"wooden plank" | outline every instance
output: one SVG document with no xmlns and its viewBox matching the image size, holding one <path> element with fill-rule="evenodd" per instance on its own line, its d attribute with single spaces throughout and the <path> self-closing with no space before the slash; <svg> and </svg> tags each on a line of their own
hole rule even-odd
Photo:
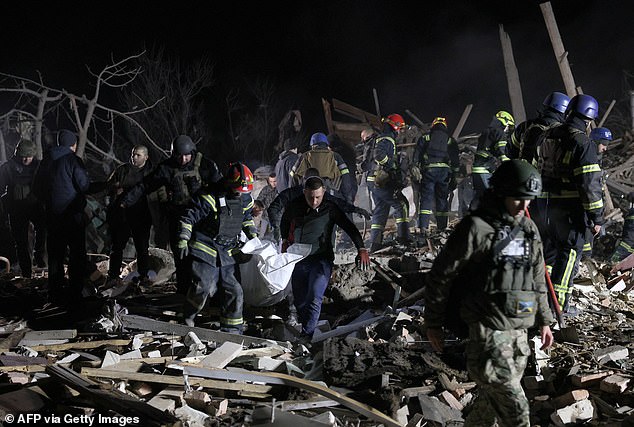
<svg viewBox="0 0 634 427">
<path fill-rule="evenodd" d="M 130 344 L 132 340 L 130 339 L 113 339 L 109 340 L 101 340 L 81 342 L 77 342 L 49 345 L 41 345 L 29 347 L 32 349 L 39 352 L 46 351 L 62 351 L 74 349 L 88 349 L 97 348 L 105 345 L 118 346 L 126 346 Z M 143 342 L 150 342 L 153 338 L 146 337 Z"/>
<path fill-rule="evenodd" d="M 334 110 L 340 113 L 345 114 L 362 122 L 369 123 L 377 128 L 381 128 L 381 121 L 380 117 L 337 99 L 333 98 L 332 101 L 332 105 Z"/>
<path fill-rule="evenodd" d="M 340 404 L 336 401 L 329 399 L 318 398 L 316 399 L 303 400 L 285 401 L 278 402 L 275 404 L 279 404 L 282 411 L 295 411 L 318 408 L 338 406 Z"/>
<path fill-rule="evenodd" d="M 577 95 L 576 86 L 567 57 L 568 53 L 564 48 L 552 7 L 551 2 L 545 2 L 540 4 L 540 8 L 542 12 L 554 52 L 562 77 L 567 94 L 571 98 Z"/>
<path fill-rule="evenodd" d="M 117 390 L 101 390 L 98 383 L 80 375 L 74 371 L 59 365 L 51 365 L 46 367 L 46 372 L 53 377 L 58 379 L 70 387 L 80 392 L 80 394 L 90 398 L 95 407 L 105 410 L 112 410 L 124 416 L 138 416 L 141 425 L 165 425 L 165 423 L 173 423 L 177 421 L 175 417 L 159 410 L 136 398 L 130 396 Z"/>
<path fill-rule="evenodd" d="M 378 316 L 363 321 L 338 327 L 333 330 L 322 333 L 318 335 L 316 333 L 313 337 L 311 341 L 313 343 L 317 343 L 325 340 L 329 338 L 338 336 L 353 332 L 361 328 L 371 324 L 379 321 L 386 316 Z"/>
<path fill-rule="evenodd" d="M 280 343 L 276 341 L 242 335 L 228 333 L 197 327 L 191 327 L 181 324 L 177 324 L 160 321 L 135 315 L 121 315 L 123 326 L 127 328 L 148 331 L 169 333 L 180 336 L 185 336 L 189 332 L 194 332 L 201 340 L 219 342 L 231 342 L 248 346 L 253 345 L 279 345 L 283 347 L 288 347 L 288 344 Z"/>
<path fill-rule="evenodd" d="M 83 367 L 81 373 L 89 377 L 97 378 L 124 379 L 134 381 L 139 381 L 172 385 L 184 385 L 184 380 L 182 376 L 175 376 L 126 371 L 120 370 Z M 189 376 L 186 381 L 192 386 L 199 386 L 212 389 L 265 394 L 271 392 L 271 387 L 263 385 L 256 384 L 236 383 Z"/>
<path fill-rule="evenodd" d="M 248 381 L 263 382 L 267 384 L 276 384 L 290 386 L 316 393 L 338 402 L 343 405 L 373 420 L 380 422 L 389 427 L 401 427 L 398 422 L 373 408 L 339 393 L 327 387 L 317 383 L 299 378 L 284 374 L 268 372 L 234 371 L 207 368 L 203 368 L 195 365 L 188 365 L 184 364 L 180 365 L 173 364 L 168 367 L 182 368 L 185 375 L 191 375 L 199 377 L 240 381 Z"/>
<path fill-rule="evenodd" d="M 604 113 L 597 126 L 599 127 L 603 127 L 604 124 L 611 111 L 615 105 L 617 100 L 613 99 L 608 107 Z"/>
<path fill-rule="evenodd" d="M 223 368 L 225 367 L 242 352 L 243 348 L 241 344 L 239 344 L 228 342 L 224 342 L 221 346 L 217 348 L 210 354 L 201 360 L 200 363 L 202 366 L 214 368 Z"/>
<path fill-rule="evenodd" d="M 452 137 L 457 140 L 459 137 L 471 111 L 473 107 L 473 104 L 468 104 L 465 108 L 457 125 L 453 133 L 452 132 Z"/>
<path fill-rule="evenodd" d="M 324 112 L 325 119 L 327 126 L 327 127 L 329 134 L 334 133 L 335 131 L 333 124 L 331 108 L 330 104 L 326 99 L 322 98 L 322 105 Z"/>
<path fill-rule="evenodd" d="M 526 116 L 518 70 L 514 58 L 512 44 L 510 37 L 504 29 L 503 25 L 499 23 L 499 34 L 503 53 L 504 63 L 506 74 L 507 82 L 513 115 L 515 119 L 515 123 L 520 123 L 526 121 Z"/>
</svg>

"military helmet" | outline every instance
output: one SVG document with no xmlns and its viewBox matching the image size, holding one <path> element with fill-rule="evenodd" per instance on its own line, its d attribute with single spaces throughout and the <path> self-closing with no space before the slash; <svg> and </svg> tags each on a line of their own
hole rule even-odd
<svg viewBox="0 0 634 427">
<path fill-rule="evenodd" d="M 511 197 L 517 199 L 533 199 L 541 194 L 542 186 L 542 181 L 537 169 L 525 160 L 513 159 L 502 163 L 495 171 L 490 178 L 490 186 L 497 195 L 505 197 Z"/>
<path fill-rule="evenodd" d="M 171 146 L 171 155 L 173 156 L 186 155 L 191 154 L 196 150 L 196 146 L 190 137 L 186 135 L 180 135 L 173 139 Z"/>
<path fill-rule="evenodd" d="M 20 157 L 33 157 L 36 155 L 37 151 L 35 143 L 29 140 L 21 140 L 18 144 L 15 149 L 15 156 Z"/>
<path fill-rule="evenodd" d="M 607 141 L 608 142 L 613 140 L 612 132 L 608 128 L 602 127 L 597 127 L 591 131 L 589 136 L 592 141 L 604 143 L 602 144 L 607 145 Z"/>
<path fill-rule="evenodd" d="M 595 120 L 598 116 L 598 103 L 596 99 L 590 95 L 580 94 L 572 98 L 567 108 L 567 113 L 569 114 L 573 113 L 581 117 L 586 120 Z"/>
<path fill-rule="evenodd" d="M 570 102 L 570 98 L 566 94 L 559 92 L 552 92 L 543 100 L 543 105 L 561 113 L 564 113 Z"/>
</svg>

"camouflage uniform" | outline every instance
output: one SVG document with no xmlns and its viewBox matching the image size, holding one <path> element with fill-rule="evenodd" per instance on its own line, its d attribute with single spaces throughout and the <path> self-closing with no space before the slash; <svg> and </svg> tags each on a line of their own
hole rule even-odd
<svg viewBox="0 0 634 427">
<path fill-rule="evenodd" d="M 527 336 L 527 327 L 549 325 L 553 319 L 547 301 L 542 247 L 536 225 L 526 217 L 515 219 L 506 212 L 502 199 L 486 192 L 481 208 L 461 221 L 436 259 L 426 281 L 425 296 L 425 325 L 437 329 L 448 325 L 450 319 L 459 318 L 468 325 L 467 364 L 469 373 L 479 387 L 478 397 L 466 421 L 465 426 L 493 425 L 497 422 L 501 426 L 529 426 L 529 405 L 520 383 L 530 351 Z"/>
</svg>

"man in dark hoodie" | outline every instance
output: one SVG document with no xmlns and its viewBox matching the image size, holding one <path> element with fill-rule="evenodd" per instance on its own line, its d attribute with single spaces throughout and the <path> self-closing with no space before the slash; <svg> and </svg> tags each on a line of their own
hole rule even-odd
<svg viewBox="0 0 634 427">
<path fill-rule="evenodd" d="M 32 141 L 22 140 L 17 145 L 14 156 L 8 161 L 0 166 L 0 194 L 7 192 L 3 199 L 9 216 L 11 231 L 15 244 L 22 276 L 28 278 L 32 276 L 32 268 L 31 251 L 29 241 L 29 223 L 33 224 L 35 231 L 35 262 L 40 268 L 45 266 L 44 256 L 45 252 L 46 234 L 44 206 L 35 196 L 32 191 L 33 179 L 40 162 L 36 157 L 36 146 Z"/>
<path fill-rule="evenodd" d="M 148 265 L 148 254 L 150 230 L 152 222 L 147 200 L 144 195 L 135 203 L 123 209 L 120 205 L 122 196 L 126 190 L 141 182 L 152 170 L 147 147 L 138 144 L 132 150 L 130 162 L 117 167 L 106 181 L 110 196 L 110 203 L 107 210 L 107 221 L 112 242 L 108 275 L 108 281 L 116 281 L 119 277 L 123 255 L 123 251 L 130 237 L 133 239 L 137 258 L 137 270 L 139 274 L 139 280 L 147 279 Z"/>
<path fill-rule="evenodd" d="M 83 162 L 75 153 L 78 141 L 76 135 L 68 130 L 60 130 L 56 137 L 56 146 L 50 148 L 46 153 L 35 176 L 33 187 L 36 196 L 45 203 L 48 233 L 47 245 L 49 269 L 48 274 L 49 292 L 50 298 L 59 300 L 62 296 L 64 273 L 64 258 L 68 247 L 69 253 L 68 271 L 70 290 L 70 300 L 78 300 L 81 296 L 86 264 L 86 250 L 85 233 L 86 221 L 84 211 L 86 204 L 86 197 L 90 184 L 88 175 Z"/>
</svg>

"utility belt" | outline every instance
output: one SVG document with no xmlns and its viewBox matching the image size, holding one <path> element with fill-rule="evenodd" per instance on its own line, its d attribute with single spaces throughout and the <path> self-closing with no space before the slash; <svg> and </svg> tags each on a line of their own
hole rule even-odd
<svg viewBox="0 0 634 427">
<path fill-rule="evenodd" d="M 238 236 L 227 237 L 227 236 L 218 235 L 213 239 L 214 243 L 220 246 L 229 247 L 234 247 L 239 245 L 240 241 Z"/>
</svg>

